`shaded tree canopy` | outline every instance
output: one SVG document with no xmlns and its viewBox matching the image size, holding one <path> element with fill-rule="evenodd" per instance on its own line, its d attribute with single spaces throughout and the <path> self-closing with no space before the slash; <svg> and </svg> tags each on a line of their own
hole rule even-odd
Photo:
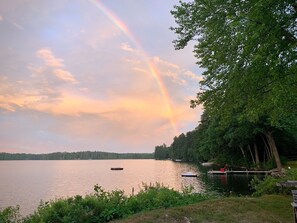
<svg viewBox="0 0 297 223">
<path fill-rule="evenodd" d="M 204 68 L 201 90 L 197 95 L 196 99 L 191 101 L 193 108 L 198 104 L 203 104 L 209 118 L 209 125 L 205 128 L 209 134 L 215 135 L 214 141 L 207 142 L 216 146 L 225 142 L 241 148 L 242 154 L 246 155 L 242 146 L 248 142 L 257 141 L 261 132 L 265 137 L 263 142 L 275 159 L 278 169 L 282 168 L 274 136 L 276 131 L 288 131 L 294 135 L 296 131 L 297 115 L 297 6 L 296 0 L 254 0 L 250 1 L 238 0 L 195 0 L 188 2 L 181 2 L 171 12 L 178 26 L 170 28 L 178 35 L 174 43 L 176 49 L 183 49 L 191 40 L 195 41 L 194 53 L 200 67 Z M 255 155 L 258 150 L 255 143 Z M 208 135 L 205 139 L 209 139 Z"/>
</svg>

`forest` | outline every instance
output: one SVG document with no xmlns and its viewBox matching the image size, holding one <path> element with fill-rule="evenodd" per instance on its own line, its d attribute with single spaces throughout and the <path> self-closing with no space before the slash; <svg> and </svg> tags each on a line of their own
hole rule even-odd
<svg viewBox="0 0 297 223">
<path fill-rule="evenodd" d="M 176 50 L 180 50 L 186 47 L 190 42 L 195 44 L 193 51 L 199 65 L 203 70 L 203 79 L 199 84 L 200 88 L 195 99 L 191 100 L 191 107 L 202 106 L 204 110 L 198 125 L 193 131 L 174 137 L 172 144 L 168 147 L 164 144 L 155 147 L 155 158 L 160 159 L 179 159 L 198 162 L 209 161 L 234 165 L 258 168 L 270 168 L 275 167 L 281 172 L 282 164 L 288 159 L 297 158 L 297 4 L 295 0 L 276 1 L 272 0 L 242 1 L 231 0 L 229 1 L 200 1 L 180 2 L 171 12 L 175 19 L 177 26 L 170 29 L 178 36 L 173 42 Z"/>
<path fill-rule="evenodd" d="M 80 152 L 58 152 L 46 154 L 36 154 L 14 153 L 0 153 L 0 160 L 87 160 L 92 159 L 96 160 L 103 159 L 151 159 L 154 157 L 152 153 L 113 153 L 97 151 L 84 151 Z"/>
</svg>

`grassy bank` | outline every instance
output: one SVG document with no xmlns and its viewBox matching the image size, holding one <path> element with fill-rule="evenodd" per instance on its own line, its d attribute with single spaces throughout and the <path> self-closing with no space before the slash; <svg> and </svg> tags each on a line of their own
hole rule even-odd
<svg viewBox="0 0 297 223">
<path fill-rule="evenodd" d="M 290 204 L 292 199 L 291 196 L 277 195 L 266 195 L 258 198 L 242 197 L 234 197 L 210 200 L 204 201 L 197 204 L 190 205 L 166 209 L 160 209 L 148 212 L 137 214 L 126 219 L 115 221 L 112 223 L 139 223 L 137 222 L 148 223 L 181 222 L 186 223 L 191 222 L 191 223 L 195 222 L 228 223 L 237 222 L 252 223 L 281 223 L 293 222 L 293 211 Z"/>
</svg>

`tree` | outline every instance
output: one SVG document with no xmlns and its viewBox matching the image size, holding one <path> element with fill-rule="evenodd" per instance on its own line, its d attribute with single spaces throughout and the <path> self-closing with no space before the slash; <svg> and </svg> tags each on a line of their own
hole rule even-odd
<svg viewBox="0 0 297 223">
<path fill-rule="evenodd" d="M 171 158 L 170 153 L 171 149 L 170 148 L 165 145 L 167 144 L 162 144 L 164 145 L 156 146 L 155 149 L 154 155 L 155 159 L 162 160 L 168 159 Z"/>
<path fill-rule="evenodd" d="M 174 137 L 173 142 L 170 147 L 171 147 L 172 151 L 172 158 L 175 159 L 180 159 L 186 161 L 187 159 L 187 153 L 188 147 L 187 149 L 186 143 L 187 139 L 184 133 L 183 133 L 178 136 L 179 137 Z"/>
<path fill-rule="evenodd" d="M 276 162 L 277 168 L 281 170 L 281 163 L 273 135 L 276 129 L 288 129 L 295 125 L 289 120 L 296 120 L 297 110 L 297 12 L 297 4 L 295 0 L 284 0 L 280 1 L 270 0 L 253 0 L 249 1 L 237 0 L 197 0 L 190 2 L 182 2 L 171 12 L 178 26 L 171 28 L 179 37 L 174 41 L 176 49 L 182 49 L 192 40 L 196 41 L 194 48 L 195 57 L 199 59 L 198 64 L 205 69 L 204 78 L 201 82 L 202 92 L 197 94 L 197 99 L 192 101 L 192 106 L 202 103 L 212 117 L 220 114 L 222 124 L 229 123 L 235 113 L 239 123 L 251 122 L 256 124 L 260 122 L 264 124 L 262 129 Z"/>
</svg>

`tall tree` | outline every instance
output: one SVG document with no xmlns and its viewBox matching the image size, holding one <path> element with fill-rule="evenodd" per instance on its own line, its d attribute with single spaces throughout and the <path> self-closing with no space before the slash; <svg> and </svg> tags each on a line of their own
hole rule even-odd
<svg viewBox="0 0 297 223">
<path fill-rule="evenodd" d="M 237 0 L 197 0 L 189 2 L 182 2 L 171 12 L 179 26 L 171 29 L 179 36 L 174 42 L 176 49 L 183 49 L 191 39 L 195 41 L 194 52 L 200 66 L 205 68 L 204 79 L 201 83 L 203 91 L 197 94 L 197 100 L 192 100 L 192 105 L 201 104 L 209 111 L 210 116 L 219 114 L 223 117 L 222 122 L 228 123 L 235 113 L 239 113 L 238 122 L 264 123 L 263 131 L 276 162 L 277 168 L 281 171 L 281 164 L 273 135 L 275 129 L 290 129 L 294 123 L 289 120 L 296 120 L 297 110 L 297 8 L 296 0 L 284 0 L 280 1 L 270 0 L 253 0 L 249 1 Z"/>
</svg>

